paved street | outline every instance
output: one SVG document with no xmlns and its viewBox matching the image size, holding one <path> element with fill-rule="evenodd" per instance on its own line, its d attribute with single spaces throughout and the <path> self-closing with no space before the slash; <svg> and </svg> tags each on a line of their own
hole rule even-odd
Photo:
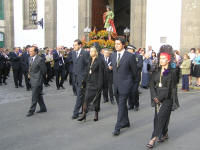
<svg viewBox="0 0 200 150">
<path fill-rule="evenodd" d="M 13 83 L 12 76 L 8 81 L 8 85 L 0 87 L 0 150 L 132 150 L 145 150 L 147 142 L 148 142 L 151 136 L 153 124 L 153 117 L 154 111 L 152 107 L 150 107 L 150 95 L 149 90 L 141 90 L 142 94 L 140 98 L 140 111 L 136 113 L 132 111 L 129 112 L 129 115 L 131 123 L 131 128 L 121 130 L 120 136 L 116 137 L 111 136 L 116 121 L 117 105 L 111 105 L 110 103 L 102 104 L 101 107 L 100 117 L 98 122 L 93 122 L 93 112 L 88 113 L 87 122 L 79 122 L 75 120 L 71 120 L 72 112 L 75 101 L 72 91 L 67 82 L 65 84 L 66 89 L 64 90 L 57 91 L 55 87 L 55 81 L 49 84 L 53 86 L 44 89 L 44 94 L 45 102 L 47 106 L 48 112 L 43 114 L 36 114 L 32 117 L 29 118 L 25 117 L 30 105 L 31 99 L 31 92 L 27 92 L 24 88 L 15 89 Z M 179 93 L 180 108 L 172 113 L 171 120 L 169 127 L 169 140 L 162 144 L 157 144 L 154 150 L 199 150 L 200 116 L 200 93 L 196 90 L 192 90 L 188 93 Z"/>
</svg>

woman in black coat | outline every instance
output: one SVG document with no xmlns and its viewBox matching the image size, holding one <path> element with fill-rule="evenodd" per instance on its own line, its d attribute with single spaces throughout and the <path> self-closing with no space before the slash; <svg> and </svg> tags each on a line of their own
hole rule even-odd
<svg viewBox="0 0 200 150">
<path fill-rule="evenodd" d="M 161 47 L 161 48 L 159 56 L 159 61 L 160 67 L 155 70 L 152 74 L 151 78 L 150 87 L 151 96 L 155 103 L 155 107 L 154 126 L 154 130 L 151 139 L 147 145 L 147 147 L 152 148 L 153 148 L 154 145 L 156 141 L 158 141 L 162 142 L 166 139 L 168 138 L 168 126 L 170 118 L 171 112 L 174 108 L 173 104 L 174 105 L 179 105 L 177 99 L 173 99 L 177 94 L 176 89 L 177 85 L 176 70 L 171 68 L 170 63 L 170 62 L 172 55 L 172 47 L 169 45 L 165 45 Z"/>
<path fill-rule="evenodd" d="M 103 67 L 102 60 L 99 56 L 98 58 L 98 52 L 96 48 L 95 47 L 91 47 L 90 50 L 90 61 L 88 67 L 87 75 L 84 80 L 83 83 L 83 88 L 85 88 L 85 96 L 83 104 L 83 114 L 82 116 L 78 121 L 86 120 L 86 115 L 89 103 L 93 102 L 93 105 L 95 109 L 95 114 L 94 121 L 98 121 L 98 113 L 100 110 L 100 102 L 101 94 L 103 83 Z"/>
</svg>

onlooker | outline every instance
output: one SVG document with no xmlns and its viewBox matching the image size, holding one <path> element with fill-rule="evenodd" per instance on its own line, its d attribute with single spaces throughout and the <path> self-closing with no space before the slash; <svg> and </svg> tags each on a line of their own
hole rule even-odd
<svg viewBox="0 0 200 150">
<path fill-rule="evenodd" d="M 189 79 L 191 64 L 191 62 L 189 57 L 188 54 L 185 54 L 184 57 L 184 59 L 180 67 L 181 68 L 182 78 L 182 90 L 186 91 L 185 92 L 189 91 Z"/>
<path fill-rule="evenodd" d="M 145 54 L 145 58 L 143 60 L 143 65 L 142 74 L 142 78 L 141 87 L 147 89 L 148 89 L 150 76 L 149 70 L 150 72 L 152 65 L 152 61 L 149 56 L 149 54 Z"/>
<path fill-rule="evenodd" d="M 188 54 L 189 58 L 190 56 L 191 64 L 191 69 L 189 79 L 189 85 L 192 85 L 192 76 L 194 76 L 194 60 L 196 56 L 195 51 L 197 50 L 195 48 L 191 48 L 189 53 Z"/>
<path fill-rule="evenodd" d="M 151 71 L 152 71 L 157 67 L 158 61 L 157 57 L 156 52 L 152 52 L 152 55 L 150 59 L 152 60 L 152 66 Z"/>
<path fill-rule="evenodd" d="M 196 54 L 196 56 L 194 60 L 194 75 L 197 79 L 196 84 L 195 86 L 200 87 L 200 49 L 197 49 Z"/>
</svg>

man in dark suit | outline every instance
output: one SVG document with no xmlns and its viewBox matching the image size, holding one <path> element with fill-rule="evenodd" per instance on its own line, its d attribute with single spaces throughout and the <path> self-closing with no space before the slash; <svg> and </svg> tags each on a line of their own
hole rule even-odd
<svg viewBox="0 0 200 150">
<path fill-rule="evenodd" d="M 62 46 L 59 46 L 53 53 L 53 59 L 55 63 L 54 64 L 54 69 L 56 77 L 56 82 L 57 90 L 61 89 L 59 88 L 62 87 L 60 88 L 65 89 L 63 85 L 65 76 L 65 66 L 64 57 L 62 53 Z M 61 81 L 60 79 L 61 77 Z"/>
<path fill-rule="evenodd" d="M 112 66 L 108 67 L 113 70 L 113 75 L 114 91 L 116 98 L 116 99 L 118 106 L 118 111 L 117 122 L 115 126 L 115 131 L 114 129 L 113 135 L 116 136 L 120 134 L 120 130 L 121 128 L 130 127 L 130 124 L 128 116 L 127 101 L 128 97 L 132 90 L 134 81 L 137 73 L 137 70 L 135 56 L 128 52 L 124 50 L 125 43 L 125 39 L 120 37 L 115 40 L 115 48 L 117 52 L 113 53 L 113 55 L 111 57 Z"/>
<path fill-rule="evenodd" d="M 73 92 L 76 97 L 77 95 L 75 85 L 73 79 L 73 63 L 72 56 L 72 52 L 71 50 L 68 54 L 67 59 L 66 57 L 65 62 L 68 66 L 69 76 L 69 83 L 72 87 Z"/>
<path fill-rule="evenodd" d="M 86 51 L 82 49 L 82 42 L 79 40 L 75 40 L 74 43 L 74 51 L 72 51 L 72 55 L 73 67 L 73 83 L 76 89 L 77 97 L 76 102 L 73 113 L 72 119 L 74 119 L 78 118 L 79 114 L 79 111 L 82 105 L 83 100 L 84 96 L 83 90 L 82 87 L 82 83 L 84 78 L 85 78 L 87 71 L 87 67 L 88 63 L 89 55 Z"/>
<path fill-rule="evenodd" d="M 108 94 L 109 93 L 110 101 L 113 105 L 114 104 L 113 91 L 112 85 L 113 83 L 113 74 L 112 70 L 109 69 L 109 64 L 111 64 L 110 51 L 108 49 L 104 48 L 103 50 L 103 54 L 104 70 L 104 80 L 103 91 L 104 103 L 108 102 L 109 101 Z"/>
<path fill-rule="evenodd" d="M 24 76 L 25 80 L 26 88 L 27 91 L 30 91 L 31 86 L 30 83 L 30 79 L 28 78 L 29 68 L 30 56 L 28 50 L 29 52 L 30 45 L 27 45 L 25 50 L 22 55 L 21 60 L 22 68 L 22 72 Z"/>
<path fill-rule="evenodd" d="M 5 73 L 3 72 L 5 72 L 6 64 L 6 59 L 5 54 L 3 50 L 3 49 L 0 48 L 0 87 L 4 81 L 5 84 L 6 82 L 5 81 L 6 77 Z"/>
<path fill-rule="evenodd" d="M 128 100 L 129 108 L 128 108 L 129 110 L 134 109 L 134 111 L 138 111 L 139 109 L 139 89 L 138 91 L 140 80 L 141 82 L 141 73 L 143 65 L 143 59 L 142 55 L 139 54 L 135 52 L 135 48 L 136 49 L 133 45 L 128 45 L 127 47 L 127 51 L 133 54 L 134 55 L 135 55 L 137 66 L 137 74 L 133 87 L 133 89 L 130 95 Z"/>
<path fill-rule="evenodd" d="M 19 51 L 21 50 L 17 47 L 15 47 L 14 50 L 14 52 L 11 52 L 9 56 L 10 56 L 11 66 L 12 66 L 14 78 L 15 88 L 18 88 L 19 85 L 19 87 L 23 87 L 22 84 L 22 69 L 21 60 L 22 52 Z"/>
<path fill-rule="evenodd" d="M 38 54 L 38 48 L 33 46 L 34 47 L 30 47 L 29 51 L 31 59 L 30 60 L 30 80 L 32 91 L 32 103 L 28 113 L 27 116 L 28 117 L 32 116 L 34 113 L 35 112 L 37 103 L 39 104 L 40 108 L 40 110 L 36 112 L 39 113 L 47 112 L 47 111 L 43 98 L 43 92 L 42 94 L 43 86 L 43 81 L 44 77 L 46 74 L 46 67 L 44 61 L 42 59 Z"/>
</svg>

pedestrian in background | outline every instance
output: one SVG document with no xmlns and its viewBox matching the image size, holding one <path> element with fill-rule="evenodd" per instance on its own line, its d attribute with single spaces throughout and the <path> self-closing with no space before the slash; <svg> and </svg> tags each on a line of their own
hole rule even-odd
<svg viewBox="0 0 200 150">
<path fill-rule="evenodd" d="M 189 91 L 189 78 L 191 67 L 191 62 L 189 57 L 188 54 L 185 54 L 184 57 L 182 64 L 180 66 L 181 71 L 182 75 L 182 90 L 186 91 L 185 92 Z"/>
</svg>

